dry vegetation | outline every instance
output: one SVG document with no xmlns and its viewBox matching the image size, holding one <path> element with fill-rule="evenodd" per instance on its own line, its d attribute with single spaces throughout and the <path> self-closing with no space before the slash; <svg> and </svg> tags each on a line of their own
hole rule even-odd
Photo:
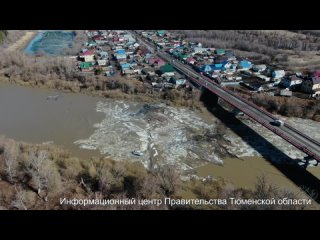
<svg viewBox="0 0 320 240">
<path fill-rule="evenodd" d="M 3 37 L 3 41 L 1 44 L 1 39 L 0 37 L 1 48 L 6 48 L 12 44 L 18 41 L 21 37 L 25 35 L 26 32 L 28 32 L 28 30 L 9 30 L 5 32 L 7 33 L 6 34 L 4 39 Z"/>
<path fill-rule="evenodd" d="M 76 68 L 75 63 L 68 58 L 60 57 L 52 57 L 46 56 L 36 57 L 27 56 L 18 51 L 10 52 L 2 51 L 0 61 L 0 80 L 22 85 L 42 87 L 52 88 L 72 92 L 82 92 L 98 96 L 102 96 L 112 98 L 149 102 L 159 101 L 159 100 L 171 105 L 188 107 L 192 108 L 201 109 L 202 105 L 199 100 L 200 92 L 196 90 L 191 93 L 184 89 L 178 90 L 169 90 L 162 92 L 154 91 L 150 86 L 145 84 L 141 81 L 128 77 L 123 76 L 119 77 L 108 77 L 79 72 Z"/>
<path fill-rule="evenodd" d="M 291 117 L 295 117 L 311 119 L 316 121 L 320 121 L 320 100 L 310 100 L 302 99 L 295 97 L 288 98 L 277 96 L 271 96 L 267 94 L 254 94 L 248 99 L 256 104 L 265 108 L 267 111 L 285 116 Z"/>
<path fill-rule="evenodd" d="M 177 199 L 182 198 L 182 192 L 188 191 L 193 193 L 196 198 L 205 199 L 227 198 L 232 197 L 257 199 L 258 198 L 300 198 L 297 194 L 279 189 L 267 183 L 265 178 L 258 179 L 255 190 L 237 189 L 221 180 L 211 180 L 203 181 L 197 180 L 181 181 L 178 174 L 173 166 L 163 166 L 148 172 L 140 163 L 128 162 L 116 162 L 109 159 L 100 158 L 80 159 L 72 156 L 67 152 L 52 145 L 33 145 L 0 137 L 0 208 L 25 210 L 40 209 L 157 209 L 176 209 L 167 205 L 158 206 L 154 205 L 111 205 L 99 206 L 89 205 L 85 206 L 60 205 L 60 199 L 107 199 L 121 199 L 125 198 L 146 199 L 162 199 L 169 197 Z M 216 206 L 194 206 L 187 206 L 187 209 L 286 209 L 304 209 L 306 206 L 280 206 L 276 205 L 266 206 L 244 206 L 238 205 Z"/>
<path fill-rule="evenodd" d="M 302 30 L 293 32 L 288 30 L 176 30 L 175 32 L 193 42 L 200 42 L 209 47 L 232 49 L 237 56 L 244 57 L 248 57 L 255 62 L 270 64 L 276 64 L 285 67 L 289 70 L 317 70 L 320 66 L 320 56 L 317 54 L 320 49 L 320 35 L 318 30 Z"/>
<path fill-rule="evenodd" d="M 77 55 L 80 51 L 81 49 L 85 48 L 85 44 L 88 39 L 87 35 L 86 35 L 84 30 L 74 30 L 75 36 L 72 43 L 71 47 L 69 48 L 64 49 L 62 52 L 64 55 Z"/>
</svg>

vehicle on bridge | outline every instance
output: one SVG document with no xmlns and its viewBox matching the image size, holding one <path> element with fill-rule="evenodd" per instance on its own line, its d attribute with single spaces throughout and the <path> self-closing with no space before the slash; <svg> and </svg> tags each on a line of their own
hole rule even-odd
<svg viewBox="0 0 320 240">
<path fill-rule="evenodd" d="M 279 127 L 284 126 L 284 122 L 281 120 L 277 119 L 275 120 L 270 122 L 271 125 L 278 126 Z"/>
</svg>

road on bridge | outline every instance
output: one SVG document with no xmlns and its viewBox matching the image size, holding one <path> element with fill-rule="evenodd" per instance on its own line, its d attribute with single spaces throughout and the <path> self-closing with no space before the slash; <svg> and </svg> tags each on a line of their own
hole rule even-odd
<svg viewBox="0 0 320 240">
<path fill-rule="evenodd" d="M 147 40 L 142 39 L 138 34 L 133 31 L 132 32 L 140 42 L 142 44 L 149 49 L 149 51 L 158 55 L 159 57 L 168 62 L 178 71 L 182 73 L 192 81 L 198 85 L 206 88 L 224 100 L 250 117 L 294 146 L 316 160 L 320 162 L 320 143 L 296 129 L 286 123 L 280 127 L 275 127 L 270 123 L 276 119 L 275 116 L 252 103 L 208 78 L 194 71 L 191 67 L 176 60 L 172 56 L 165 52 L 157 49 L 155 45 Z"/>
</svg>

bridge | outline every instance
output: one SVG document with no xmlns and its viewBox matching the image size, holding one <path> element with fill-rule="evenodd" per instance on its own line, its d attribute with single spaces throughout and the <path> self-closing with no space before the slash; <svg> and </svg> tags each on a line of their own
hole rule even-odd
<svg viewBox="0 0 320 240">
<path fill-rule="evenodd" d="M 248 116 L 288 142 L 315 160 L 320 161 L 320 143 L 293 127 L 286 123 L 280 127 L 276 127 L 270 123 L 277 119 L 275 116 L 232 91 L 222 86 L 208 78 L 196 72 L 188 65 L 180 62 L 167 53 L 158 49 L 156 45 L 148 40 L 144 40 L 133 31 L 130 32 L 134 34 L 141 44 L 145 46 L 151 52 L 157 55 L 164 60 L 169 63 L 179 72 L 186 76 L 191 81 L 200 87 L 207 89 L 234 107 L 238 109 Z"/>
</svg>

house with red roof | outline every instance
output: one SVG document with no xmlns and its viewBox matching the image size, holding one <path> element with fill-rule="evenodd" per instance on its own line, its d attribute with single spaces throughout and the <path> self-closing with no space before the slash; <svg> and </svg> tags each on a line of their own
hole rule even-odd
<svg viewBox="0 0 320 240">
<path fill-rule="evenodd" d="M 189 59 L 188 57 L 186 61 L 190 64 L 192 64 L 192 65 L 196 63 L 196 59 L 192 58 L 194 57 L 189 57 Z"/>
<path fill-rule="evenodd" d="M 94 55 L 95 51 L 93 48 L 92 50 L 88 50 L 80 54 L 79 58 L 85 62 L 90 62 L 94 61 Z"/>
<path fill-rule="evenodd" d="M 316 70 L 318 71 L 313 72 L 312 77 L 315 77 L 320 78 L 320 70 Z"/>
<path fill-rule="evenodd" d="M 165 63 L 161 58 L 155 57 L 151 57 L 150 59 L 149 57 L 148 63 L 151 65 L 153 65 L 157 67 L 161 67 L 161 66 L 165 65 Z"/>
</svg>

